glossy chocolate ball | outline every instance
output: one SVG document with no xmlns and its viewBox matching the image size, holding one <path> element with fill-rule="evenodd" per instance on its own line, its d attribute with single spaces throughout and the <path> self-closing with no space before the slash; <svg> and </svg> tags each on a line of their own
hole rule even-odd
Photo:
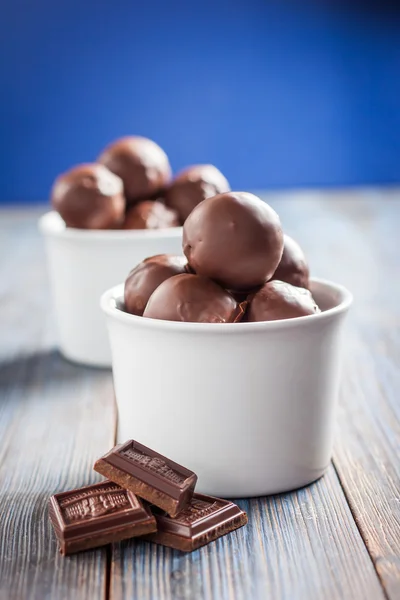
<svg viewBox="0 0 400 600">
<path fill-rule="evenodd" d="M 284 248 L 281 260 L 272 278 L 289 283 L 295 286 L 306 288 L 309 288 L 309 269 L 307 261 L 303 251 L 297 242 L 287 235 L 285 233 L 284 238 Z"/>
<path fill-rule="evenodd" d="M 309 290 L 299 287 L 294 286 L 285 282 L 274 280 L 267 283 L 257 292 L 249 297 L 246 315 L 246 321 L 252 322 L 281 320 L 311 315 L 320 312 L 319 308 L 316 304 Z"/>
<path fill-rule="evenodd" d="M 181 171 L 174 179 L 171 185 L 168 189 L 165 197 L 167 205 L 175 209 L 178 213 L 182 223 L 184 223 L 186 219 L 195 207 L 207 198 L 214 196 L 218 194 L 230 191 L 230 187 L 228 182 L 221 172 L 213 165 L 203 164 L 205 165 L 193 165 Z"/>
<path fill-rule="evenodd" d="M 283 236 L 279 217 L 271 207 L 256 196 L 245 192 L 230 192 L 209 198 L 200 203 L 187 218 L 183 228 L 183 249 L 191 268 L 198 274 L 211 278 L 227 289 L 238 291 L 251 290 L 269 280 L 279 264 L 283 249 Z"/>
<path fill-rule="evenodd" d="M 207 278 L 191 274 L 184 274 L 172 277 L 163 282 L 153 293 L 148 302 L 143 315 L 144 317 L 174 321 L 178 321 L 202 323 L 231 323 L 240 320 L 243 315 L 243 309 L 228 292 L 214 282 Z"/>
<path fill-rule="evenodd" d="M 98 162 L 103 164 L 123 180 L 125 195 L 129 204 L 141 199 L 148 199 L 160 194 L 169 184 L 171 177 L 171 168 L 167 155 L 156 143 L 149 139 L 137 136 L 122 138 L 109 145 L 98 158 Z"/>
<path fill-rule="evenodd" d="M 141 316 L 151 295 L 160 284 L 170 277 L 185 273 L 187 262 L 184 257 L 163 254 L 151 257 L 144 260 L 131 271 L 125 282 L 124 295 L 125 310 L 130 313 Z"/>
<path fill-rule="evenodd" d="M 129 208 L 128 208 L 123 225 L 123 229 L 160 229 L 180 226 L 180 222 L 176 211 L 166 206 L 161 201 L 143 200 Z"/>
<path fill-rule="evenodd" d="M 55 210 L 59 212 L 68 227 L 87 229 L 105 229 L 117 227 L 123 221 L 126 203 L 123 193 L 123 184 L 121 179 L 102 165 L 96 164 L 82 164 L 71 169 L 57 178 L 53 186 L 51 194 L 51 203 Z"/>
</svg>

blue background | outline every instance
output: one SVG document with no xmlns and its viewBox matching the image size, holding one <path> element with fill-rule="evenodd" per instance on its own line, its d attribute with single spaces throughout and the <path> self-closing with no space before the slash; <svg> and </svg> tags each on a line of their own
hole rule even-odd
<svg viewBox="0 0 400 600">
<path fill-rule="evenodd" d="M 132 132 L 156 139 L 169 154 L 174 170 L 195 162 L 214 162 L 226 175 L 235 189 L 248 189 L 324 185 L 338 185 L 399 182 L 400 173 L 400 12 L 388 2 L 369 3 L 301 2 L 254 0 L 204 0 L 199 3 L 181 0 L 150 0 L 146 3 L 124 0 L 8 0 L 2 2 L 0 49 L 0 128 L 1 150 L 0 173 L 0 202 L 44 201 L 56 174 L 78 162 L 93 160 L 104 145 L 113 139 Z"/>
</svg>

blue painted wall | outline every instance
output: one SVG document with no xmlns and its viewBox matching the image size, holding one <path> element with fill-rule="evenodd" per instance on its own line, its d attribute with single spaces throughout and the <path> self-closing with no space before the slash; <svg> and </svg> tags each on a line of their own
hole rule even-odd
<svg viewBox="0 0 400 600">
<path fill-rule="evenodd" d="M 194 162 L 213 162 L 223 170 L 235 189 L 400 182 L 400 12 L 386 3 L 377 1 L 375 7 L 364 3 L 270 1 L 266 0 L 203 0 L 195 4 L 187 0 L 152 0 L 145 3 L 132 0 L 3 0 L 0 27 L 0 128 L 1 150 L 0 173 L 0 202 L 46 200 L 54 176 L 76 162 L 92 160 L 107 142 L 126 133 L 140 133 L 156 139 L 167 151 L 175 170 Z"/>
</svg>

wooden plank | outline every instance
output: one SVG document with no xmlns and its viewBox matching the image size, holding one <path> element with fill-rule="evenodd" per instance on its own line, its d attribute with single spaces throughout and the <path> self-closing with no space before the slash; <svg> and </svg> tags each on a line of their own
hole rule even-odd
<svg viewBox="0 0 400 600">
<path fill-rule="evenodd" d="M 12 212 L 7 217 L 17 235 L 0 235 L 0 305 L 7 314 L 0 315 L 0 358 L 5 350 L 9 358 L 0 370 L 0 454 L 0 485 L 5 499 L 0 495 L 0 598 L 12 590 L 16 598 L 104 597 L 104 554 L 102 550 L 62 561 L 51 547 L 47 520 L 34 521 L 27 505 L 20 508 L 13 501 L 25 497 L 27 487 L 20 474 L 26 456 L 39 442 L 31 433 L 17 448 L 31 422 L 36 423 L 40 413 L 43 424 L 38 431 L 49 436 L 45 449 L 58 446 L 57 428 L 49 435 L 47 424 L 79 417 L 80 426 L 73 428 L 80 441 L 86 436 L 86 456 L 80 463 L 71 440 L 56 451 L 54 461 L 39 467 L 33 459 L 27 464 L 36 468 L 31 480 L 30 510 L 43 511 L 45 494 L 86 482 L 92 459 L 104 450 L 104 441 L 93 441 L 88 422 L 95 414 L 90 394 L 97 393 L 103 414 L 109 408 L 107 386 L 111 384 L 108 373 L 87 370 L 87 378 L 63 368 L 79 369 L 50 352 L 54 336 L 48 316 L 49 302 L 43 267 L 34 224 L 26 216 Z M 396 248 L 399 203 L 394 201 L 395 191 L 381 195 L 372 191 L 345 195 L 309 193 L 283 199 L 279 194 L 271 198 L 282 217 L 286 229 L 301 241 L 311 259 L 313 273 L 343 282 L 356 293 L 356 306 L 349 323 L 345 374 L 339 416 L 339 432 L 335 452 L 335 465 L 360 530 L 390 599 L 398 596 L 399 525 L 398 406 L 394 393 L 398 379 L 398 353 L 399 295 L 392 278 L 398 267 Z M 111 577 L 111 598 L 275 598 L 382 598 L 373 568 L 344 498 L 333 468 L 324 479 L 313 486 L 290 495 L 240 502 L 251 514 L 250 526 L 188 556 L 144 543 L 127 542 L 115 546 Z M 29 295 L 20 303 L 26 290 L 25 278 L 29 283 Z M 42 356 L 29 356 L 37 348 L 42 348 Z M 23 558 L 27 540 L 34 542 Z M 61 479 L 58 474 L 58 462 L 63 465 Z M 9 343 L 2 344 L 5 329 Z M 9 335 L 18 321 L 15 336 Z M 11 535 L 17 528 L 25 534 Z M 72 471 L 64 468 L 71 461 Z M 12 463 L 7 464 L 17 447 Z M 9 553 L 2 559 L 6 546 Z"/>
<path fill-rule="evenodd" d="M 2 325 L 0 340 L 0 359 L 10 360 L 14 356 L 36 352 L 40 348 L 49 348 L 54 347 L 55 337 L 51 319 L 50 301 L 45 263 L 44 247 L 40 240 L 37 228 L 37 218 L 44 210 L 16 211 L 7 211 L 1 210 L 0 218 L 0 301 Z"/>
<path fill-rule="evenodd" d="M 52 493 L 98 480 L 91 467 L 94 460 L 112 444 L 115 418 L 110 371 L 83 368 L 64 361 L 52 347 L 53 333 L 49 313 L 49 296 L 42 250 L 34 221 L 29 213 L 2 215 L 0 229 L 0 331 L 0 356 L 4 358 L 0 365 L 0 597 L 9 600 L 55 600 L 72 597 L 78 599 L 106 598 L 106 550 L 102 549 L 63 559 L 58 553 L 55 539 L 47 515 L 47 500 Z"/>
<path fill-rule="evenodd" d="M 322 598 L 380 598 L 384 596 L 363 541 L 354 522 L 336 473 L 331 468 L 327 476 L 315 485 L 292 494 L 270 499 L 243 501 L 241 505 L 249 509 L 250 525 L 235 534 L 189 556 L 145 544 L 128 542 L 114 546 L 111 576 L 111 600 L 122 600 L 137 596 L 146 599 L 193 598 Z M 305 247 L 316 275 L 341 280 L 354 290 L 354 273 L 345 281 L 341 276 L 345 262 L 350 273 L 349 248 L 355 249 L 356 257 L 360 258 L 360 246 L 364 250 L 368 241 L 367 232 L 359 232 L 354 243 L 352 220 L 357 218 L 358 210 L 354 203 L 366 204 L 365 210 L 370 211 L 370 199 L 356 198 L 349 206 L 349 216 L 344 205 L 338 206 L 336 200 L 341 201 L 342 196 L 335 195 L 335 202 L 318 194 L 304 194 L 285 197 L 272 195 L 269 199 L 281 215 L 286 230 L 299 240 Z M 369 516 L 378 529 L 380 516 L 372 509 Z M 369 258 L 373 259 L 373 252 L 369 250 Z M 364 476 L 368 478 L 368 468 Z"/>
<path fill-rule="evenodd" d="M 400 190 L 393 189 L 382 192 L 371 190 L 351 193 L 307 194 L 301 199 L 296 196 L 284 203 L 284 218 L 292 226 L 293 232 L 302 242 L 312 260 L 313 270 L 319 275 L 339 281 L 348 286 L 355 294 L 355 304 L 349 319 L 346 342 L 343 379 L 338 416 L 338 433 L 335 446 L 334 463 L 358 526 L 389 598 L 396 599 L 400 597 L 400 404 L 398 398 L 400 386 L 400 263 L 399 255 Z"/>
<path fill-rule="evenodd" d="M 91 471 L 92 462 L 110 445 L 113 414 L 110 408 L 111 387 L 107 373 L 82 373 L 82 369 L 66 363 L 55 353 L 48 353 L 37 359 L 23 359 L 26 376 L 20 381 L 19 394 L 13 394 L 13 402 L 19 405 L 14 418 L 8 425 L 8 434 L 2 440 L 2 461 L 0 471 L 0 592 L 19 600 L 43 598 L 48 599 L 74 597 L 82 600 L 92 596 L 102 598 L 104 593 L 106 554 L 104 549 L 66 559 L 58 555 L 56 542 L 47 515 L 47 499 L 55 491 L 69 489 L 98 479 Z M 17 370 L 20 366 L 16 360 L 13 364 Z"/>
<path fill-rule="evenodd" d="M 352 360 L 347 365 L 339 413 L 340 438 L 336 444 L 334 458 L 336 467 L 352 511 L 388 596 L 394 600 L 400 598 L 400 426 L 400 408 L 398 400 L 400 378 L 393 368 L 395 358 L 391 352 L 389 356 L 379 354 L 379 344 L 390 340 L 380 333 L 373 339 L 375 328 L 372 324 L 370 335 L 360 336 L 358 344 L 351 344 Z M 397 356 L 400 356 L 400 346 L 397 338 Z"/>
<path fill-rule="evenodd" d="M 356 527 L 332 465 L 325 477 L 313 485 L 293 493 L 273 497 L 238 501 L 240 506 L 249 512 L 249 525 L 191 554 L 186 554 L 149 543 L 130 541 L 114 545 L 111 575 L 110 600 L 126 600 L 137 597 L 143 600 L 213 600 L 259 600 L 271 599 L 278 600 L 319 600 L 323 597 L 328 599 L 377 600 L 385 597 L 368 553 Z"/>
</svg>

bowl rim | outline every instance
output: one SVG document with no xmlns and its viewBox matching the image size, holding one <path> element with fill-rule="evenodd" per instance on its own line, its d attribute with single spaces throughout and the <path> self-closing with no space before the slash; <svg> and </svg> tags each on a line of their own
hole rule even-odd
<svg viewBox="0 0 400 600">
<path fill-rule="evenodd" d="M 179 332 L 209 332 L 221 334 L 253 332 L 262 331 L 273 331 L 294 328 L 300 326 L 304 327 L 312 323 L 321 323 L 348 311 L 353 301 L 353 294 L 345 286 L 320 278 L 310 278 L 310 287 L 318 287 L 337 294 L 341 298 L 337 305 L 322 312 L 311 315 L 282 320 L 257 322 L 221 323 L 191 323 L 148 318 L 127 313 L 117 308 L 116 301 L 123 296 L 124 287 L 123 283 L 113 287 L 103 293 L 100 299 L 100 307 L 107 316 L 128 326 L 135 326 L 166 331 L 167 330 Z"/>
<path fill-rule="evenodd" d="M 39 230 L 43 235 L 66 239 L 81 240 L 102 240 L 106 241 L 117 240 L 142 240 L 147 239 L 178 237 L 182 235 L 182 226 L 161 229 L 147 230 L 125 230 L 119 229 L 95 230 L 72 228 L 67 227 L 61 216 L 56 211 L 52 210 L 42 215 L 38 220 L 38 226 Z"/>
</svg>

